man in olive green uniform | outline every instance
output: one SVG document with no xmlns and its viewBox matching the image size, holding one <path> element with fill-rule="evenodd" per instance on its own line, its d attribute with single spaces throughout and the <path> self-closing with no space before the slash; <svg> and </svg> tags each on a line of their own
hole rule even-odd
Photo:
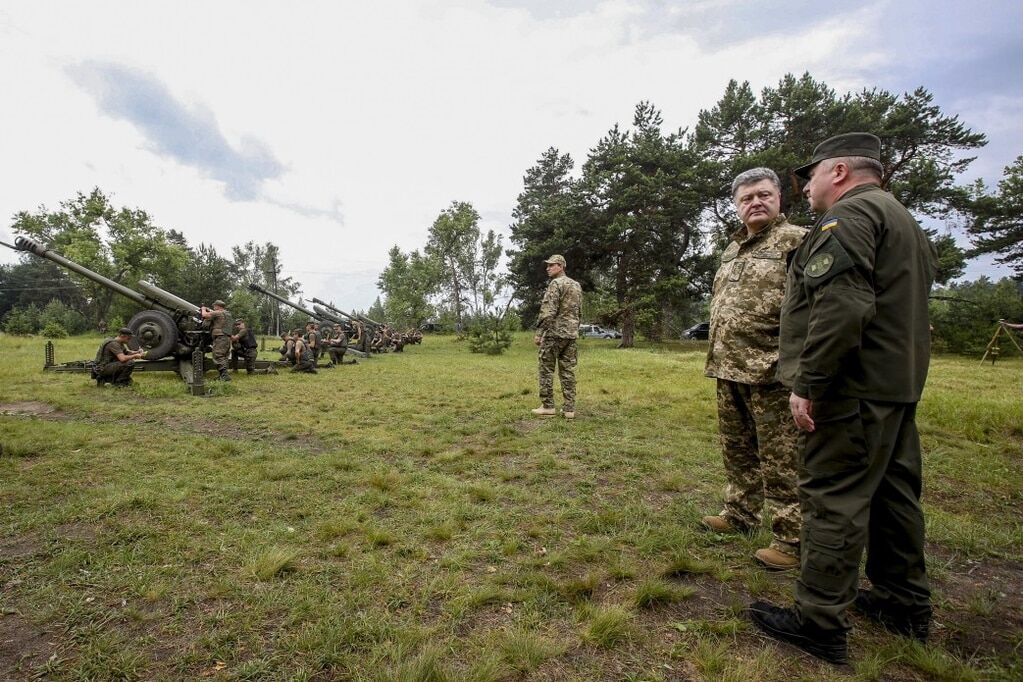
<svg viewBox="0 0 1023 682">
<path fill-rule="evenodd" d="M 850 133 L 828 139 L 816 147 L 811 163 L 796 171 L 809 180 L 805 189 L 811 208 L 822 214 L 792 260 L 781 320 L 779 379 L 791 388 L 790 407 L 795 423 L 805 432 L 799 483 L 803 517 L 801 573 L 795 589 L 795 608 L 784 609 L 762 601 L 751 605 L 750 616 L 763 631 L 829 661 L 842 664 L 847 658 L 846 635 L 851 626 L 847 610 L 851 605 L 895 632 L 926 640 L 931 611 L 924 557 L 924 521 L 919 499 L 921 488 L 921 456 L 915 416 L 929 364 L 928 295 L 936 268 L 936 253 L 916 221 L 891 194 L 881 189 L 880 140 L 866 133 Z M 865 546 L 871 590 L 857 593 L 859 562 Z"/>
<path fill-rule="evenodd" d="M 130 386 L 132 382 L 131 376 L 134 368 L 134 361 L 145 357 L 145 352 L 141 350 L 133 351 L 127 348 L 127 344 L 133 336 L 131 329 L 124 327 L 119 330 L 116 337 L 104 341 L 97 354 L 93 375 L 99 387 L 109 383 L 116 387 Z"/>
<path fill-rule="evenodd" d="M 224 301 L 216 300 L 213 304 L 213 309 L 202 307 L 200 312 L 202 319 L 208 323 L 212 339 L 212 355 L 214 364 L 218 371 L 220 381 L 230 381 L 228 370 L 229 356 L 231 352 L 231 343 L 230 334 L 232 323 Z"/>
<path fill-rule="evenodd" d="M 547 274 L 550 279 L 540 310 L 534 342 L 539 348 L 539 395 L 543 406 L 532 410 L 533 415 L 547 417 L 556 416 L 553 386 L 553 374 L 557 367 L 564 400 L 562 414 L 567 419 L 575 419 L 576 385 L 575 369 L 577 362 L 576 342 L 580 323 L 582 294 L 580 285 L 565 275 L 566 261 L 562 255 L 554 255 L 545 261 Z"/>
<path fill-rule="evenodd" d="M 234 324 L 233 334 L 231 336 L 232 348 L 231 365 L 232 371 L 237 371 L 239 359 L 243 360 L 247 374 L 253 374 L 255 370 L 255 365 L 258 354 L 258 343 L 253 332 L 247 326 L 245 320 L 236 320 Z"/>
<path fill-rule="evenodd" d="M 787 570 L 798 567 L 800 516 L 796 477 L 798 430 L 789 415 L 789 390 L 776 380 L 779 321 L 789 259 L 806 234 L 806 229 L 789 224 L 780 212 L 780 183 L 776 174 L 768 168 L 754 168 L 738 175 L 731 186 L 736 208 L 743 225 L 723 253 L 714 282 L 710 321 L 710 341 L 705 374 L 716 379 L 719 427 L 727 485 L 724 509 L 719 515 L 703 517 L 703 524 L 714 531 L 751 533 L 760 525 L 763 506 L 771 513 L 773 537 L 770 547 L 759 549 L 753 557 L 770 569 Z"/>
<path fill-rule="evenodd" d="M 303 338 L 300 330 L 295 330 L 293 334 L 295 338 L 294 351 L 294 365 L 291 371 L 305 373 L 317 373 L 316 363 L 312 349 L 307 344 Z"/>
</svg>

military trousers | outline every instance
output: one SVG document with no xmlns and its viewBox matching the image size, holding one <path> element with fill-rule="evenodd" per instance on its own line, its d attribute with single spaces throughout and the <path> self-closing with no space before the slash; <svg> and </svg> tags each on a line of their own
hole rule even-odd
<svg viewBox="0 0 1023 682">
<path fill-rule="evenodd" d="M 915 420 L 916 403 L 886 403 L 854 398 L 813 401 L 814 432 L 803 435 L 805 442 L 800 462 L 799 490 L 803 513 L 801 573 L 795 588 L 796 604 L 804 622 L 824 631 L 848 630 L 852 627 L 846 610 L 857 594 L 859 565 L 863 550 L 867 551 L 866 573 L 874 588 L 874 594 L 892 606 L 908 613 L 930 614 L 930 594 L 924 559 L 924 519 L 920 503 L 921 483 L 921 452 Z"/>
<path fill-rule="evenodd" d="M 227 372 L 229 361 L 229 356 L 232 350 L 230 337 L 226 335 L 219 335 L 212 338 L 212 354 L 213 362 L 218 371 L 222 373 Z"/>
<path fill-rule="evenodd" d="M 799 432 L 791 417 L 788 401 L 789 391 L 782 384 L 752 385 L 717 379 L 717 401 L 720 438 L 727 483 L 724 508 L 721 515 L 737 528 L 751 530 L 759 526 L 764 509 L 771 515 L 773 539 L 771 548 L 799 556 L 800 526 L 801 519 L 797 487 L 797 470 Z"/>
<path fill-rule="evenodd" d="M 577 363 L 577 348 L 576 339 L 543 336 L 538 350 L 539 378 L 539 396 L 544 407 L 554 408 L 554 391 L 553 386 L 555 369 L 557 371 L 564 399 L 563 411 L 574 411 L 576 398 L 576 381 L 575 370 Z"/>
<path fill-rule="evenodd" d="M 258 353 L 257 347 L 251 348 L 240 348 L 232 350 L 230 362 L 231 370 L 237 371 L 240 359 L 243 363 L 247 373 L 253 373 L 255 370 L 255 365 Z"/>
<path fill-rule="evenodd" d="M 110 383 L 116 386 L 122 386 L 129 385 L 132 381 L 131 377 L 134 369 L 134 361 L 125 362 L 113 361 L 103 366 L 95 375 L 99 385 L 106 383 Z"/>
</svg>

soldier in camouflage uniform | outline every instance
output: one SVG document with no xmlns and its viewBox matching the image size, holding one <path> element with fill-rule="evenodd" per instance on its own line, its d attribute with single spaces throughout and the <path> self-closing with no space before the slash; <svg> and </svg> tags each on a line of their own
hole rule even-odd
<svg viewBox="0 0 1023 682">
<path fill-rule="evenodd" d="M 580 323 L 582 294 L 580 285 L 565 275 L 566 260 L 560 255 L 554 255 L 545 261 L 547 275 L 551 279 L 541 305 L 534 342 L 539 348 L 539 395 L 543 406 L 532 410 L 533 414 L 544 417 L 557 415 L 554 404 L 553 375 L 557 367 L 564 400 L 562 414 L 567 419 L 575 419 L 576 384 L 575 369 L 577 362 L 576 342 Z"/>
<path fill-rule="evenodd" d="M 219 381 L 231 381 L 228 372 L 229 357 L 232 349 L 230 335 L 233 325 L 224 300 L 215 300 L 212 310 L 203 306 L 200 311 L 202 319 L 208 324 L 212 339 L 212 357 L 219 374 Z"/>
<path fill-rule="evenodd" d="M 723 253 L 721 265 L 715 277 L 711 311 L 710 343 L 705 374 L 716 379 L 719 426 L 727 484 L 724 509 L 719 515 L 704 517 L 703 524 L 716 532 L 751 532 L 759 526 L 764 507 L 771 514 L 773 539 L 769 547 L 758 550 L 754 556 L 762 564 L 776 570 L 795 569 L 799 564 L 800 511 L 796 475 L 798 430 L 789 417 L 788 390 L 776 380 L 780 312 L 789 258 L 805 237 L 806 229 L 789 224 L 780 212 L 780 184 L 776 174 L 768 168 L 757 168 L 738 174 L 731 187 L 737 211 L 744 225 Z"/>
</svg>

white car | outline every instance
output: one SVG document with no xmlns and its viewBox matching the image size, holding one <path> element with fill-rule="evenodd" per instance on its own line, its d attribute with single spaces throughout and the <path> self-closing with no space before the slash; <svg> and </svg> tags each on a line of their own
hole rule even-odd
<svg viewBox="0 0 1023 682">
<path fill-rule="evenodd" d="M 580 337 L 591 338 L 616 339 L 621 337 L 621 333 L 616 330 L 603 328 L 598 325 L 588 324 L 580 325 Z"/>
</svg>

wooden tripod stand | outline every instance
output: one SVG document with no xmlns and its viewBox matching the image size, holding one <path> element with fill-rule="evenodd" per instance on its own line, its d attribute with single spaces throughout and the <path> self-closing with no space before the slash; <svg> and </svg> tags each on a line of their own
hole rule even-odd
<svg viewBox="0 0 1023 682">
<path fill-rule="evenodd" d="M 981 361 L 981 364 L 990 357 L 993 366 L 1000 353 L 999 338 L 1003 333 L 1021 353 L 1023 349 L 1017 341 L 1012 333 L 1006 326 L 1004 321 L 1000 320 L 992 337 L 987 346 Z"/>
</svg>

